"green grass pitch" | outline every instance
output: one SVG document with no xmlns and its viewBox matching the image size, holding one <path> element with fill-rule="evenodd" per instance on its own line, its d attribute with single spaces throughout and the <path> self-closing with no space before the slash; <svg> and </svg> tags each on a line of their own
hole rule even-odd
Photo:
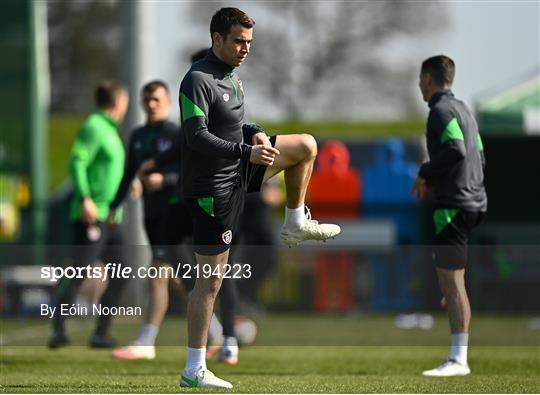
<svg viewBox="0 0 540 395">
<path fill-rule="evenodd" d="M 394 327 L 392 316 L 377 315 L 331 316 L 296 315 L 272 315 L 258 320 L 259 333 L 257 345 L 241 350 L 239 366 L 229 367 L 209 361 L 209 368 L 235 385 L 231 392 L 251 393 L 538 393 L 540 389 L 540 360 L 539 333 L 528 329 L 528 317 L 474 317 L 469 360 L 473 373 L 469 377 L 441 379 L 421 377 L 420 371 L 436 366 L 446 355 L 448 338 L 445 316 L 437 316 L 435 328 L 429 331 L 415 330 L 400 330 Z M 108 350 L 91 350 L 84 345 L 93 326 L 92 320 L 75 320 L 70 322 L 71 340 L 76 345 L 52 352 L 43 346 L 51 330 L 45 321 L 12 321 L 1 318 L 2 345 L 0 355 L 0 392 L 5 393 L 161 393 L 216 392 L 208 390 L 178 388 L 178 379 L 185 357 L 185 320 L 176 318 L 167 319 L 158 339 L 158 355 L 154 361 L 118 361 L 112 358 Z M 118 319 L 112 333 L 124 343 L 133 339 L 139 328 L 139 320 Z"/>
</svg>

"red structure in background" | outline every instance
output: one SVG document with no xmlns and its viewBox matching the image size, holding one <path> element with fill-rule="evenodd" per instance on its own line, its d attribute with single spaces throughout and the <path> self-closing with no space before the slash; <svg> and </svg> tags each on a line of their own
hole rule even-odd
<svg viewBox="0 0 540 395">
<path fill-rule="evenodd" d="M 340 141 L 333 140 L 328 142 L 319 150 L 317 166 L 311 178 L 310 185 L 307 194 L 307 198 L 314 217 L 324 219 L 347 219 L 359 217 L 359 211 L 362 186 L 360 173 L 356 170 L 349 167 L 350 159 L 350 155 L 347 147 Z"/>
<path fill-rule="evenodd" d="M 350 155 L 348 149 L 342 142 L 334 140 L 326 143 L 319 151 L 317 166 L 312 176 L 307 194 L 307 200 L 314 217 L 320 219 L 352 219 L 360 217 L 359 211 L 362 187 L 361 176 L 358 171 L 349 167 L 350 161 Z M 324 252 L 317 254 L 315 266 L 314 285 L 314 308 L 318 311 L 346 311 L 351 309 L 353 305 L 353 259 L 347 252 Z"/>
</svg>

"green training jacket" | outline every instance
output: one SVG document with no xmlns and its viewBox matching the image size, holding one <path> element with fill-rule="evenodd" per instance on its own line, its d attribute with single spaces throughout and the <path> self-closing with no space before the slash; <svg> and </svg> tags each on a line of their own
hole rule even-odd
<svg viewBox="0 0 540 395">
<path fill-rule="evenodd" d="M 74 195 L 71 202 L 70 213 L 71 222 L 81 220 L 81 202 L 84 197 L 90 197 L 96 205 L 98 210 L 98 217 L 99 221 L 105 221 L 109 213 L 109 205 L 113 201 L 123 175 L 125 156 L 124 148 L 117 130 L 118 124 L 108 117 L 101 111 L 97 111 L 89 116 L 79 131 L 71 151 L 69 166 L 69 171 L 74 187 Z M 121 210 L 118 210 L 114 221 L 118 223 L 121 219 Z"/>
</svg>

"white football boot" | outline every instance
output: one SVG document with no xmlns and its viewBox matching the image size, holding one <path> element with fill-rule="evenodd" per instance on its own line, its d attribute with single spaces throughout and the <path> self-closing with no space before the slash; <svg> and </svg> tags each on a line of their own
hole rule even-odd
<svg viewBox="0 0 540 395">
<path fill-rule="evenodd" d="M 340 234 L 341 230 L 340 226 L 333 224 L 321 224 L 317 221 L 311 219 L 311 214 L 308 208 L 306 206 L 306 220 L 303 227 L 297 230 L 291 230 L 284 226 L 282 227 L 281 234 L 281 238 L 288 247 L 295 246 L 304 241 L 309 240 L 316 240 L 323 241 L 334 238 Z"/>
<path fill-rule="evenodd" d="M 215 376 L 212 372 L 206 369 L 200 369 L 195 375 L 194 377 L 188 377 L 184 371 L 181 375 L 179 383 L 181 387 L 202 388 L 222 388 L 229 389 L 233 388 L 232 384 Z"/>
<path fill-rule="evenodd" d="M 422 373 L 423 376 L 430 377 L 443 377 L 464 376 L 469 375 L 471 372 L 470 368 L 466 365 L 463 365 L 452 359 L 448 359 L 437 367 L 431 370 L 427 370 Z"/>
</svg>

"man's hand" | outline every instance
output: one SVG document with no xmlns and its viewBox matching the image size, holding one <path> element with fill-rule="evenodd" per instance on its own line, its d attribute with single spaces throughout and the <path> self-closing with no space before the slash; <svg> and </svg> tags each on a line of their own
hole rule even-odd
<svg viewBox="0 0 540 395">
<path fill-rule="evenodd" d="M 272 146 L 270 141 L 267 135 L 263 132 L 259 132 L 252 136 L 252 145 L 263 145 L 266 147 L 270 147 Z"/>
<path fill-rule="evenodd" d="M 115 224 L 114 220 L 116 215 L 116 210 L 110 209 L 109 212 L 107 219 L 107 225 L 110 227 L 114 226 Z"/>
<path fill-rule="evenodd" d="M 137 178 L 135 178 L 132 183 L 131 185 L 130 196 L 133 199 L 137 199 L 141 196 L 143 191 L 143 187 L 139 179 Z"/>
<path fill-rule="evenodd" d="M 164 185 L 164 178 L 163 174 L 155 172 L 155 173 L 146 174 L 142 176 L 142 181 L 145 187 L 148 191 L 153 192 L 158 191 L 162 189 Z"/>
<path fill-rule="evenodd" d="M 275 156 L 279 155 L 281 153 L 275 148 L 270 146 L 268 147 L 261 144 L 252 146 L 252 148 L 249 160 L 251 163 L 270 166 L 274 163 Z"/>
<path fill-rule="evenodd" d="M 140 166 L 138 172 L 138 177 L 142 182 L 144 186 L 147 190 L 152 192 L 157 191 L 162 189 L 164 184 L 164 176 L 160 173 L 154 172 L 150 173 L 151 170 L 156 168 L 156 163 L 152 158 L 143 162 Z"/>
<path fill-rule="evenodd" d="M 97 221 L 97 208 L 95 204 L 91 198 L 87 197 L 86 197 L 82 199 L 81 207 L 82 219 L 84 223 L 88 225 L 95 224 Z"/>
<path fill-rule="evenodd" d="M 150 159 L 145 161 L 140 165 L 137 173 L 139 178 L 142 179 L 148 172 L 156 167 L 156 162 L 152 159 Z"/>
<path fill-rule="evenodd" d="M 418 200 L 420 201 L 424 199 L 429 189 L 427 183 L 425 179 L 421 177 L 417 177 L 414 184 L 412 189 L 412 193 L 416 196 L 417 200 Z"/>
</svg>

